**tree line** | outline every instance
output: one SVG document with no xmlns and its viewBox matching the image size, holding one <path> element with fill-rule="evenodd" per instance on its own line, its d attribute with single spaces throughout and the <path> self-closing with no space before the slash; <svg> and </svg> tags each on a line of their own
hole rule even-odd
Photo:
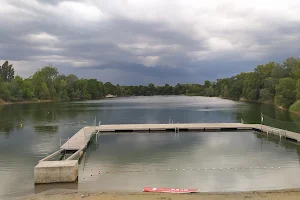
<svg viewBox="0 0 300 200">
<path fill-rule="evenodd" d="M 6 61 L 0 68 L 0 98 L 6 101 L 41 100 L 52 100 L 61 101 L 78 100 L 99 99 L 104 97 L 109 94 L 119 96 L 141 96 L 164 95 L 182 95 L 219 97 L 236 100 L 260 101 L 266 103 L 274 103 L 283 108 L 291 108 L 295 111 L 300 110 L 300 105 L 297 104 L 297 100 L 300 99 L 300 58 L 289 57 L 282 64 L 273 62 L 259 65 L 251 72 L 244 72 L 229 78 L 224 78 L 213 81 L 206 80 L 203 84 L 178 84 L 174 86 L 166 84 L 162 86 L 155 86 L 152 82 L 146 86 L 141 85 L 137 86 L 125 86 L 115 85 L 109 82 L 104 83 L 95 79 L 80 79 L 74 74 L 65 75 L 59 73 L 57 69 L 51 66 L 47 66 L 37 71 L 31 77 L 24 79 L 19 76 L 14 76 L 14 68 Z"/>
<path fill-rule="evenodd" d="M 117 84 L 115 85 L 109 82 L 104 83 L 95 79 L 80 79 L 74 74 L 65 75 L 59 73 L 57 69 L 51 66 L 47 66 L 37 71 L 31 76 L 25 79 L 19 76 L 14 76 L 14 68 L 6 62 L 0 68 L 0 98 L 5 101 L 9 101 L 14 102 L 28 100 L 53 100 L 58 101 L 81 100 L 99 99 L 104 97 L 109 94 L 117 96 L 142 96 L 165 95 L 193 95 L 214 96 L 212 86 L 214 85 L 209 81 L 205 81 L 205 85 L 197 84 L 178 84 L 174 86 L 166 84 L 162 86 L 156 86 L 152 83 L 148 84 L 148 86 L 138 85 L 140 86 L 121 86 Z"/>
</svg>

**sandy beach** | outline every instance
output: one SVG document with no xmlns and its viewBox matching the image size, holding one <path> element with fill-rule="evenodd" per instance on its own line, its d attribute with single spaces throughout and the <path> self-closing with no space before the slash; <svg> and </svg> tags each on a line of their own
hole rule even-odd
<svg viewBox="0 0 300 200">
<path fill-rule="evenodd" d="M 294 189 L 290 190 L 263 191 L 243 192 L 216 193 L 205 193 L 183 194 L 173 194 L 151 193 L 116 193 L 94 192 L 87 192 L 64 190 L 52 190 L 37 194 L 27 195 L 29 196 L 19 198 L 19 200 L 45 200 L 43 199 L 52 200 L 77 200 L 81 199 L 92 200 L 152 200 L 214 200 L 242 200 L 246 199 L 257 200 L 296 200 L 300 199 L 300 189 Z"/>
</svg>

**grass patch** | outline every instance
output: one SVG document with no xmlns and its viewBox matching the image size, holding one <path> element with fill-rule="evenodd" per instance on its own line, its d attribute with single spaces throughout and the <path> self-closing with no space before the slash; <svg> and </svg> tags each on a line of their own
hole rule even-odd
<svg viewBox="0 0 300 200">
<path fill-rule="evenodd" d="M 290 111 L 300 113 L 300 101 L 296 101 L 295 103 L 291 105 L 289 109 Z"/>
</svg>

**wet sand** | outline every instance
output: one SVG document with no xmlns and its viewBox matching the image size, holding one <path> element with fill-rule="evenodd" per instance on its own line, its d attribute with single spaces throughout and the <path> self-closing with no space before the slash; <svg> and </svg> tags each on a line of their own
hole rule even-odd
<svg viewBox="0 0 300 200">
<path fill-rule="evenodd" d="M 90 200 L 152 200 L 242 200 L 246 199 L 257 200 L 300 200 L 300 189 L 293 189 L 291 190 L 262 191 L 244 192 L 239 192 L 217 193 L 205 193 L 183 194 L 173 194 L 151 193 L 114 193 L 92 192 L 87 192 L 64 190 L 52 190 L 37 194 L 29 195 L 28 196 L 19 198 L 21 200 L 75 200 L 83 199 Z"/>
</svg>

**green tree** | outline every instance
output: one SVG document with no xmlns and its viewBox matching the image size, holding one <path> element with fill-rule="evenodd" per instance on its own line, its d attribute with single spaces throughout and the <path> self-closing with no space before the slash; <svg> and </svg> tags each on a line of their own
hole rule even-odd
<svg viewBox="0 0 300 200">
<path fill-rule="evenodd" d="M 91 95 L 88 91 L 87 89 L 88 87 L 88 80 L 84 79 L 79 79 L 81 80 L 77 80 L 75 85 L 76 89 L 75 92 L 76 90 L 75 94 L 76 94 L 77 98 L 84 100 L 87 99 L 91 99 Z M 77 96 L 78 95 L 79 93 L 79 96 Z"/>
<path fill-rule="evenodd" d="M 45 81 L 45 78 L 42 73 L 41 73 L 39 69 L 37 72 L 36 71 L 32 77 L 32 82 L 34 94 L 34 98 L 35 97 L 39 99 L 50 99 L 50 95 L 48 87 Z"/>
<path fill-rule="evenodd" d="M 45 100 L 50 99 L 50 95 L 49 90 L 46 83 L 43 81 L 42 81 L 38 84 L 40 85 L 36 85 L 34 91 L 35 94 L 37 98 Z"/>
<path fill-rule="evenodd" d="M 8 85 L 10 83 L 6 82 L 0 82 L 0 98 L 6 101 L 9 101 L 11 98 L 11 94 L 9 90 Z"/>
<path fill-rule="evenodd" d="M 30 79 L 25 79 L 23 82 L 21 87 L 22 87 L 23 94 L 23 98 L 29 100 L 31 100 L 33 98 L 34 94 L 34 87 L 32 83 L 32 80 Z"/>
<path fill-rule="evenodd" d="M 229 92 L 228 87 L 229 86 L 225 85 L 222 91 L 222 96 L 226 98 L 230 97 L 229 96 Z"/>
<path fill-rule="evenodd" d="M 8 61 L 5 61 L 3 65 L 1 66 L 0 67 L 0 79 L 2 79 L 2 81 L 7 82 L 11 82 L 14 78 L 14 69 L 12 64 L 9 65 Z"/>
<path fill-rule="evenodd" d="M 172 95 L 173 87 L 168 84 L 165 84 L 163 92 L 163 95 Z"/>
<path fill-rule="evenodd" d="M 275 99 L 273 97 L 275 96 L 269 92 L 271 91 L 267 90 L 269 89 L 264 88 L 260 90 L 260 99 L 264 102 L 271 102 Z"/>
<path fill-rule="evenodd" d="M 238 100 L 242 97 L 243 89 L 243 79 L 241 79 L 239 75 L 235 77 L 232 77 L 230 81 L 229 96 L 230 99 Z"/>
<path fill-rule="evenodd" d="M 272 78 L 278 80 L 282 78 L 288 77 L 288 72 L 284 67 L 277 63 L 276 63 L 272 70 L 271 75 Z"/>
<path fill-rule="evenodd" d="M 284 78 L 279 80 L 279 84 L 276 87 L 276 94 L 275 99 L 277 104 L 285 108 L 288 108 L 295 102 L 296 98 L 296 83 L 294 79 L 290 78 Z"/>
<path fill-rule="evenodd" d="M 58 75 L 57 78 L 54 79 L 53 83 L 55 91 L 57 91 L 57 93 L 52 95 L 52 97 L 51 98 L 55 100 L 61 100 L 66 101 L 70 100 L 70 98 L 68 92 L 68 83 L 65 75 Z"/>
<path fill-rule="evenodd" d="M 79 91 L 77 92 L 75 91 L 76 87 L 75 85 L 77 80 L 78 80 L 78 77 L 77 76 L 73 74 L 69 74 L 69 75 L 65 77 L 66 83 L 67 81 L 67 85 L 66 87 L 68 88 L 66 88 L 68 96 L 70 100 L 79 99 L 79 96 L 78 98 L 80 92 Z"/>
<path fill-rule="evenodd" d="M 151 96 L 156 94 L 155 87 L 156 86 L 152 83 L 151 83 L 149 84 L 148 85 L 148 89 L 150 97 Z"/>
<path fill-rule="evenodd" d="M 266 80 L 265 78 L 264 87 L 264 88 L 260 90 L 260 100 L 262 100 L 264 102 L 273 102 L 274 100 L 275 94 L 276 90 L 275 92 L 275 86 L 276 86 L 278 81 L 277 80 L 270 77 L 269 76 Z"/>
<path fill-rule="evenodd" d="M 205 89 L 205 95 L 210 97 L 214 96 L 214 90 L 212 86 L 210 86 L 210 87 Z"/>
<path fill-rule="evenodd" d="M 95 79 L 89 79 L 87 82 L 88 86 L 87 84 L 87 90 L 91 96 L 92 99 L 98 99 L 104 96 L 104 90 L 102 82 L 100 82 Z"/>
<path fill-rule="evenodd" d="M 286 71 L 289 76 L 291 76 L 294 71 L 300 68 L 300 59 L 298 58 L 290 57 L 286 59 L 283 64 L 283 67 Z"/>
<path fill-rule="evenodd" d="M 110 94 L 112 95 L 116 95 L 117 91 L 116 86 L 109 82 L 106 82 L 104 85 L 104 89 L 105 95 Z"/>
<path fill-rule="evenodd" d="M 296 83 L 296 97 L 299 101 L 300 97 L 300 79 L 298 79 Z"/>
</svg>

